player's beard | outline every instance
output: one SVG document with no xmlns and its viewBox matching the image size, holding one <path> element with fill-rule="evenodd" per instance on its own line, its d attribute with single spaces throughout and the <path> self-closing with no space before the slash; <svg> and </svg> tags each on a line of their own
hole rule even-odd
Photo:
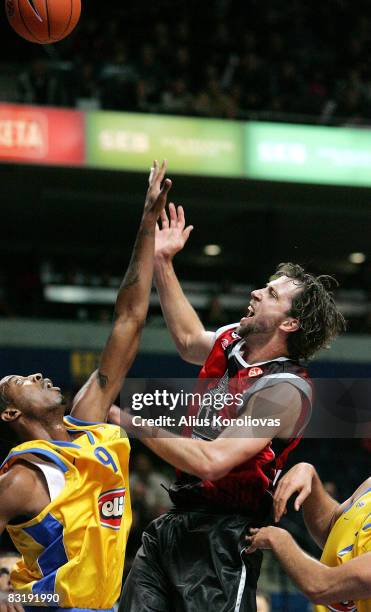
<svg viewBox="0 0 371 612">
<path fill-rule="evenodd" d="M 256 334 L 265 335 L 270 334 L 274 332 L 277 326 L 276 324 L 269 320 L 256 320 L 252 317 L 248 324 L 241 325 L 237 328 L 236 332 L 240 337 L 244 339 L 252 335 L 258 335 Z"/>
</svg>

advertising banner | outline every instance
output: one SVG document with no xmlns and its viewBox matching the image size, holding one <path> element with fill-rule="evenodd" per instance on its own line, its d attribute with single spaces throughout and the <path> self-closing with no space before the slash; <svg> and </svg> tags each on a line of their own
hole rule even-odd
<svg viewBox="0 0 371 612">
<path fill-rule="evenodd" d="M 42 164 L 82 165 L 85 160 L 84 129 L 84 113 L 73 110 L 64 110 L 40 107 L 4 104 L 0 104 L 0 160 Z"/>
<path fill-rule="evenodd" d="M 245 170 L 248 177 L 256 179 L 325 184 L 359 186 L 371 186 L 371 133 L 370 129 L 326 127 L 258 122 L 252 122 L 245 125 L 246 164 Z"/>
<path fill-rule="evenodd" d="M 243 123 L 209 119 L 201 119 L 141 114 L 101 112 L 92 112 L 87 115 L 87 162 L 89 166 L 147 171 L 154 159 L 168 159 L 171 171 L 183 174 L 234 177 L 244 176 L 244 160 Z"/>
</svg>

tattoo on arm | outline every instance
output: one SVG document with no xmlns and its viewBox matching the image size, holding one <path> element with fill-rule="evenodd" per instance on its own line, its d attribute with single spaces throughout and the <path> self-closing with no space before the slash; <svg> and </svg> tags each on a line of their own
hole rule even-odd
<svg viewBox="0 0 371 612">
<path fill-rule="evenodd" d="M 147 228 L 144 228 L 143 231 L 143 235 L 146 236 L 153 236 L 155 233 L 155 231 Z"/>
<path fill-rule="evenodd" d="M 98 370 L 97 375 L 99 385 L 101 388 L 105 388 L 108 382 L 108 376 L 105 375 L 99 371 Z"/>
<path fill-rule="evenodd" d="M 134 285 L 138 283 L 139 279 L 139 274 L 135 271 L 133 271 L 133 273 L 128 275 L 124 280 L 122 284 L 120 289 L 127 289 Z"/>
</svg>

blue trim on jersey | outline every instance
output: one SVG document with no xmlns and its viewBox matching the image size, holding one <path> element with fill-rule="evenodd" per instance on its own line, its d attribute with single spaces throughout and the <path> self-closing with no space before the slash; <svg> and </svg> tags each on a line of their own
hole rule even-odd
<svg viewBox="0 0 371 612">
<path fill-rule="evenodd" d="M 341 557 L 348 553 L 352 551 L 354 546 L 352 545 L 350 545 L 344 548 L 340 551 L 337 554 L 337 556 Z"/>
<path fill-rule="evenodd" d="M 371 522 L 367 524 L 361 529 L 364 531 L 365 531 L 371 528 Z"/>
<path fill-rule="evenodd" d="M 57 570 L 47 576 L 35 582 L 32 587 L 32 593 L 41 595 L 46 593 L 51 594 L 55 594 L 55 588 L 56 576 Z"/>
<path fill-rule="evenodd" d="M 52 443 L 59 446 L 64 447 L 80 448 L 82 447 L 74 443 L 65 441 L 61 441 L 51 440 Z"/>
<path fill-rule="evenodd" d="M 350 504 L 349 507 L 346 508 L 343 513 L 344 514 L 350 510 L 358 501 L 368 493 L 371 491 L 371 487 L 370 487 Z"/>
<path fill-rule="evenodd" d="M 63 539 L 63 525 L 49 513 L 40 522 L 34 526 L 22 528 L 29 535 L 39 544 L 43 546 L 45 550 L 41 553 L 37 560 L 40 569 L 44 577 L 48 577 L 59 568 L 67 563 L 68 559 L 65 551 Z M 54 592 L 52 591 L 44 591 L 47 592 Z"/>
<path fill-rule="evenodd" d="M 72 424 L 84 426 L 85 425 L 94 425 L 107 424 L 104 422 L 91 422 L 75 418 L 70 415 L 68 415 L 64 417 L 67 421 L 72 423 Z"/>
<path fill-rule="evenodd" d="M 81 430 L 69 429 L 66 431 L 71 434 L 76 434 L 85 433 L 87 436 L 91 445 L 95 445 L 95 442 L 93 434 L 89 430 L 79 429 Z"/>
<path fill-rule="evenodd" d="M 68 468 L 65 464 L 59 457 L 55 456 L 53 452 L 44 449 L 36 448 L 31 448 L 23 450 L 11 452 L 5 460 L 0 467 L 0 471 L 6 463 L 13 457 L 28 454 L 35 454 L 47 457 L 49 459 L 55 463 L 62 471 L 64 473 L 68 472 Z"/>
</svg>

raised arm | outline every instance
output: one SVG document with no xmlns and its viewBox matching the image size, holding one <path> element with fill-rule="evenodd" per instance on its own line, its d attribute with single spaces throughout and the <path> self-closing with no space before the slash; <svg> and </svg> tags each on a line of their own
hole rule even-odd
<svg viewBox="0 0 371 612">
<path fill-rule="evenodd" d="M 153 273 L 153 266 L 155 231 L 156 223 L 159 215 L 166 203 L 167 194 L 171 186 L 171 181 L 166 178 L 161 189 L 166 169 L 166 162 L 160 168 L 155 160 L 150 176 L 143 214 L 129 265 L 119 290 L 115 307 L 113 328 L 102 353 L 98 370 L 93 373 L 74 399 L 72 411 L 72 416 L 89 421 L 105 421 L 110 407 L 119 393 L 125 377 L 135 358 L 138 348 L 142 329 L 144 325 L 147 313 Z"/>
<path fill-rule="evenodd" d="M 194 226 L 185 227 L 184 209 L 180 206 L 176 209 L 174 203 L 169 204 L 169 219 L 164 209 L 161 214 L 161 230 L 157 224 L 156 235 L 155 258 L 155 280 L 160 299 L 162 309 L 165 320 L 180 355 L 186 361 L 200 365 L 204 363 L 213 345 L 214 334 L 205 330 L 196 312 L 185 295 L 177 278 L 172 262 L 174 255 L 182 249 L 187 241 Z"/>
</svg>

